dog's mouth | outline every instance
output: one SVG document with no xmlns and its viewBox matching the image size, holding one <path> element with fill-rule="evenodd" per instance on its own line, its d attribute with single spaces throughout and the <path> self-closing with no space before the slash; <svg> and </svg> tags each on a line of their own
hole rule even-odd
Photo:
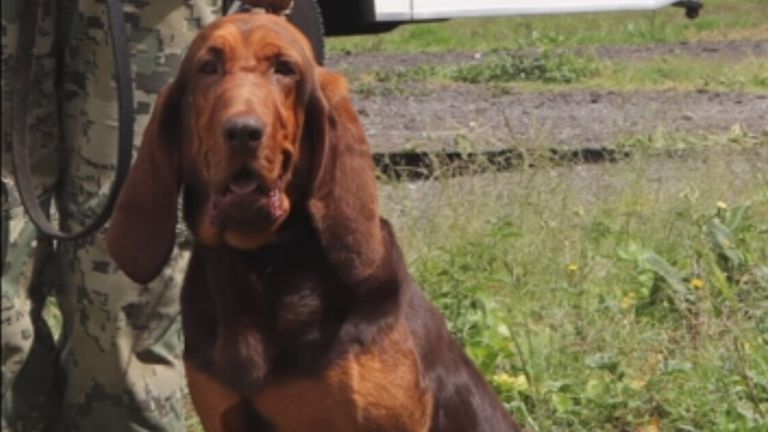
<svg viewBox="0 0 768 432">
<path fill-rule="evenodd" d="M 214 193 L 210 201 L 208 216 L 210 224 L 223 228 L 236 227 L 247 224 L 250 228 L 256 224 L 264 224 L 273 225 L 285 216 L 284 194 L 285 184 L 285 175 L 281 175 L 272 185 L 258 172 L 248 167 L 242 167 L 235 172 L 227 183 L 219 191 Z"/>
<path fill-rule="evenodd" d="M 255 172 L 247 168 L 242 168 L 237 171 L 227 185 L 227 189 L 225 190 L 225 194 L 233 193 L 234 194 L 247 194 L 259 191 L 262 192 L 268 191 L 268 188 L 262 186 L 263 182 L 258 177 Z"/>
</svg>

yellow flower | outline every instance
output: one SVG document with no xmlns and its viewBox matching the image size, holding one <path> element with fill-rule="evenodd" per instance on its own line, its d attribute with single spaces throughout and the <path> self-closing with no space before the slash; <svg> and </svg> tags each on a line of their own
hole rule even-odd
<svg viewBox="0 0 768 432">
<path fill-rule="evenodd" d="M 722 210 L 724 210 L 728 208 L 728 206 L 726 202 L 722 201 L 717 201 L 716 203 L 716 207 Z"/>
<path fill-rule="evenodd" d="M 638 428 L 636 432 L 661 432 L 662 428 L 661 420 L 657 417 L 653 417 L 650 422 Z"/>
<path fill-rule="evenodd" d="M 493 376 L 492 380 L 498 384 L 504 385 L 512 382 L 512 377 L 508 374 L 504 372 L 499 372 Z"/>
<path fill-rule="evenodd" d="M 620 307 L 625 310 L 634 307 L 636 303 L 636 296 L 634 292 L 630 292 L 630 293 L 623 297 L 620 302 Z"/>
<path fill-rule="evenodd" d="M 691 278 L 690 285 L 695 289 L 700 289 L 704 287 L 704 280 L 700 278 L 696 277 L 695 276 L 692 280 Z"/>
<path fill-rule="evenodd" d="M 579 271 L 579 268 L 577 264 L 573 264 L 573 263 L 568 265 L 567 270 L 572 273 L 575 273 Z"/>
<path fill-rule="evenodd" d="M 646 385 L 647 384 L 647 380 L 639 379 L 632 379 L 627 382 L 627 383 L 631 388 L 635 390 L 639 390 L 643 389 Z"/>
<path fill-rule="evenodd" d="M 515 376 L 512 376 L 504 372 L 501 372 L 494 375 L 491 379 L 498 385 L 505 387 L 510 388 L 514 390 L 520 391 L 528 389 L 528 384 L 527 379 L 524 374 L 519 374 Z"/>
</svg>

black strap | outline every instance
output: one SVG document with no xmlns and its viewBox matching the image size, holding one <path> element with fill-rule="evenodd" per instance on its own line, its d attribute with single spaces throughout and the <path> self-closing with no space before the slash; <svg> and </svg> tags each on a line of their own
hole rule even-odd
<svg viewBox="0 0 768 432">
<path fill-rule="evenodd" d="M 15 89 L 13 97 L 13 120 L 12 159 L 16 184 L 21 201 L 32 222 L 43 234 L 58 240 L 77 240 L 89 236 L 100 229 L 110 217 L 120 190 L 126 178 L 131 164 L 132 154 L 134 119 L 132 82 L 129 53 L 123 11 L 119 0 L 106 0 L 108 17 L 115 65 L 118 99 L 118 149 L 116 174 L 104 207 L 91 223 L 74 233 L 63 233 L 53 226 L 42 209 L 35 194 L 31 174 L 26 133 L 28 126 L 28 101 L 32 72 L 32 66 L 38 19 L 40 12 L 41 0 L 28 0 L 20 4 L 18 42 L 16 54 L 15 79 Z"/>
</svg>

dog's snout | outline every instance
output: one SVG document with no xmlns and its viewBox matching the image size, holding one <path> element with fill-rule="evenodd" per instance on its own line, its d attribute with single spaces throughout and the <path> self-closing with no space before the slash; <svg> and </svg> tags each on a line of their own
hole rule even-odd
<svg viewBox="0 0 768 432">
<path fill-rule="evenodd" d="M 225 121 L 222 132 L 225 143 L 233 150 L 239 152 L 252 152 L 256 150 L 261 142 L 264 133 L 265 125 L 261 119 L 251 116 L 235 116 Z"/>
</svg>

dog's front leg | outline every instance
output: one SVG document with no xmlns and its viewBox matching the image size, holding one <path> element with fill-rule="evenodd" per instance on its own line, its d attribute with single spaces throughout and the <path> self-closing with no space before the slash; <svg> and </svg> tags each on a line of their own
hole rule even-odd
<svg viewBox="0 0 768 432">
<path fill-rule="evenodd" d="M 208 432 L 271 432 L 272 428 L 255 412 L 250 402 L 240 394 L 222 384 L 188 362 L 185 362 L 186 372 L 191 399 L 199 417 L 204 430 Z"/>
</svg>

